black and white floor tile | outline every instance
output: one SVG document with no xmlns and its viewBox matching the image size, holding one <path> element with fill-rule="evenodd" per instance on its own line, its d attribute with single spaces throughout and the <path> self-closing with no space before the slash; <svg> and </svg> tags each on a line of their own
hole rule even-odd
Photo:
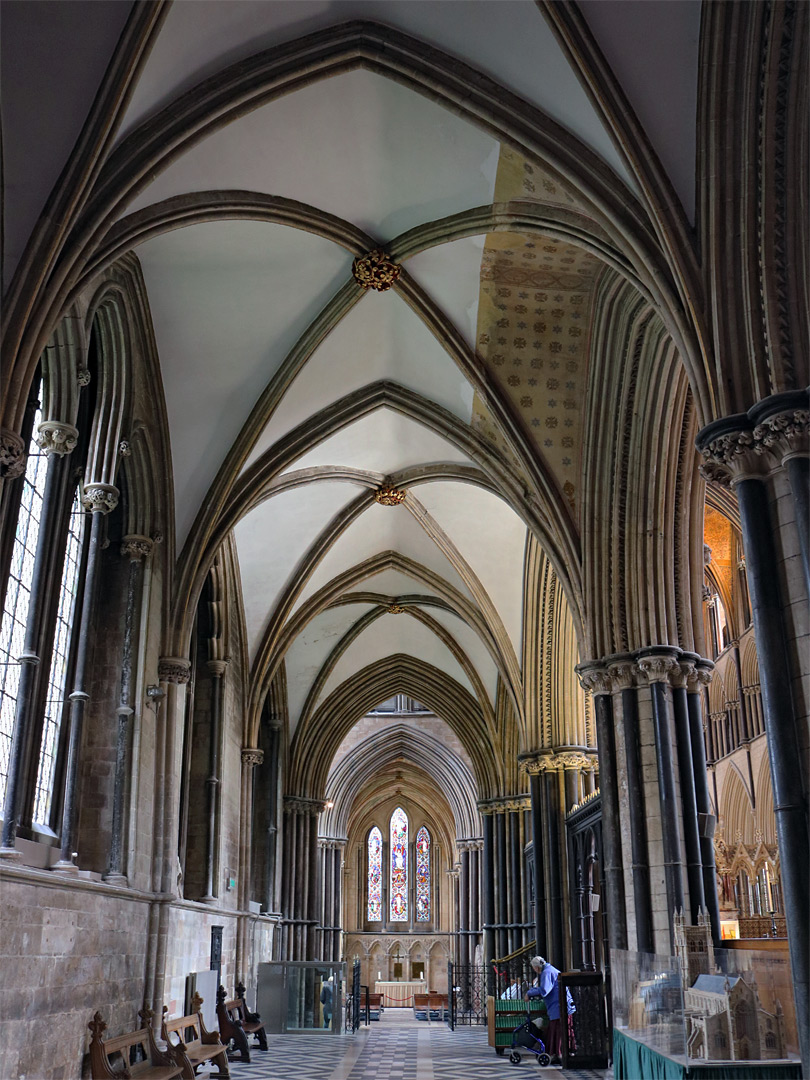
<svg viewBox="0 0 810 1080">
<path fill-rule="evenodd" d="M 415 1021 L 411 1011 L 388 1009 L 380 1020 L 352 1035 L 297 1035 L 269 1036 L 269 1052 L 252 1051 L 250 1064 L 231 1062 L 230 1069 L 232 1080 L 396 1080 L 489 1080 L 512 1077 L 516 1080 L 526 1073 L 526 1080 L 558 1080 L 605 1080 L 611 1074 L 598 1071 L 538 1067 L 533 1057 L 525 1054 L 519 1066 L 511 1065 L 507 1055 L 500 1057 L 488 1046 L 486 1028 L 461 1028 L 452 1033 L 445 1023 Z"/>
</svg>

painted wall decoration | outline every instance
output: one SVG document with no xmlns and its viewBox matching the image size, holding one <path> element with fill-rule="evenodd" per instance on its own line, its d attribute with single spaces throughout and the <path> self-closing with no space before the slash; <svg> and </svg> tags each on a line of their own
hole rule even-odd
<svg viewBox="0 0 810 1080">
<path fill-rule="evenodd" d="M 430 892 L 430 834 L 424 826 L 419 829 L 416 839 L 416 896 L 415 901 L 417 922 L 428 922 L 431 917 Z"/>
<path fill-rule="evenodd" d="M 382 920 L 382 835 L 380 829 L 375 826 L 369 833 L 368 842 L 368 889 L 367 920 L 373 922 Z"/>
<path fill-rule="evenodd" d="M 390 818 L 390 843 L 391 855 L 390 884 L 390 917 L 392 921 L 408 921 L 408 821 L 407 816 L 401 807 L 397 807 Z"/>
</svg>

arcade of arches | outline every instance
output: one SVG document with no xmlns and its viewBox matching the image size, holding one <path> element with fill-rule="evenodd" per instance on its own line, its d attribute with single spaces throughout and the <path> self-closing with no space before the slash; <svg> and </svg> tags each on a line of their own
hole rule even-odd
<svg viewBox="0 0 810 1080">
<path fill-rule="evenodd" d="M 254 983 L 262 959 L 362 959 L 365 981 L 420 978 L 443 991 L 448 965 L 499 958 L 531 942 L 560 968 L 604 966 L 610 948 L 671 953 L 674 913 L 707 910 L 716 940 L 726 919 L 754 938 L 776 929 L 790 958 L 797 1016 L 808 1015 L 810 701 L 807 200 L 808 5 L 795 2 L 436 2 L 30 2 L 3 2 L 3 379 L 0 478 L 0 879 L 4 989 L 0 1075 L 79 1077 L 91 1014 L 100 1010 L 112 1034 L 132 1029 L 141 1005 L 182 1010 L 187 973 L 209 968 L 212 927 L 222 927 L 222 981 Z M 583 937 L 582 904 L 599 892 L 599 917 Z"/>
</svg>

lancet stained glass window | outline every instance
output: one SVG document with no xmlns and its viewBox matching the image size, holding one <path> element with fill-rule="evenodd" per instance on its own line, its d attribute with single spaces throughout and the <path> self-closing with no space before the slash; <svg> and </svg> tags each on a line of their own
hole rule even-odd
<svg viewBox="0 0 810 1080">
<path fill-rule="evenodd" d="M 47 825 L 51 807 L 58 738 L 65 707 L 67 672 L 71 633 L 74 619 L 80 567 L 84 516 L 77 488 L 71 512 L 60 590 L 58 611 L 50 669 L 34 806 L 34 821 Z"/>
<path fill-rule="evenodd" d="M 392 921 L 408 921 L 408 819 L 402 807 L 397 807 L 391 816 L 390 827 L 391 868 L 390 873 L 390 917 Z"/>
<path fill-rule="evenodd" d="M 382 835 L 380 829 L 375 826 L 369 833 L 368 842 L 368 893 L 367 916 L 368 921 L 382 921 Z"/>
<path fill-rule="evenodd" d="M 415 896 L 416 922 L 427 922 L 431 919 L 430 902 L 430 834 L 425 826 L 419 829 L 416 839 L 416 852 L 415 861 L 416 883 Z"/>
<path fill-rule="evenodd" d="M 0 806 L 4 800 L 7 781 L 10 751 L 15 718 L 20 669 L 17 659 L 24 652 L 24 641 L 30 601 L 30 593 L 41 515 L 47 465 L 47 457 L 33 437 L 29 446 L 22 492 L 0 633 Z M 33 431 L 37 433 L 42 417 L 38 407 L 33 420 Z"/>
</svg>

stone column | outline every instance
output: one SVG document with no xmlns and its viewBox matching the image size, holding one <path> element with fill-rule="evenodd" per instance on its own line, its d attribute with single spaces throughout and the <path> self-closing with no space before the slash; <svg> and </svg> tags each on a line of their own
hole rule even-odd
<svg viewBox="0 0 810 1080">
<path fill-rule="evenodd" d="M 204 903 L 213 903 L 217 898 L 218 890 L 215 879 L 216 852 L 218 836 L 220 768 L 220 748 L 224 690 L 224 679 L 228 664 L 228 660 L 220 659 L 207 660 L 207 667 L 211 675 L 212 682 L 211 695 L 211 717 L 209 743 L 209 774 L 206 780 L 206 808 L 207 814 L 206 835 L 205 882 L 205 895 L 201 898 Z"/>
<path fill-rule="evenodd" d="M 16 847 L 16 837 L 24 797 L 23 788 L 27 761 L 31 755 L 35 730 L 38 726 L 34 711 L 44 628 L 44 617 L 52 574 L 51 554 L 64 510 L 64 500 L 69 470 L 69 455 L 76 446 L 78 433 L 74 427 L 52 423 L 40 425 L 38 443 L 48 457 L 42 508 L 30 590 L 29 608 L 22 654 L 16 658 L 21 666 L 7 776 L 0 857 L 16 859 L 21 856 Z M 3 459 L 6 477 L 13 478 L 24 473 L 26 463 L 25 450 L 21 440 L 4 432 Z"/>
<path fill-rule="evenodd" d="M 251 896 L 251 869 L 252 833 L 254 817 L 254 768 L 262 764 L 265 755 L 261 749 L 249 747 L 242 747 L 241 754 L 240 828 L 239 841 L 239 907 L 243 912 L 247 910 Z M 248 943 L 248 919 L 243 915 L 239 920 L 236 965 L 238 978 L 243 978 L 247 969 L 249 948 Z"/>
<path fill-rule="evenodd" d="M 602 664 L 593 662 L 576 666 L 584 690 L 590 690 L 593 696 L 596 723 L 602 815 L 602 839 L 609 948 L 627 950 L 627 933 L 618 793 L 618 784 L 611 679 Z"/>
<path fill-rule="evenodd" d="M 495 905 L 494 896 L 494 854 L 493 849 L 494 843 L 493 814 L 485 807 L 479 807 L 482 815 L 483 829 L 483 865 L 482 869 L 483 905 L 484 954 L 487 971 L 490 972 L 490 962 L 495 956 L 495 945 L 493 925 L 495 918 L 494 909 Z"/>
<path fill-rule="evenodd" d="M 74 674 L 74 688 L 70 696 L 70 715 L 60 858 L 54 869 L 75 873 L 78 869 L 73 860 L 75 856 L 78 797 L 78 764 L 81 751 L 84 714 L 89 696 L 85 689 L 92 622 L 98 581 L 103 533 L 103 518 L 117 506 L 119 492 L 113 485 L 97 483 L 85 485 L 82 504 L 91 514 L 90 534 L 79 628 L 79 635 Z"/>
<path fill-rule="evenodd" d="M 676 780 L 670 707 L 667 694 L 670 676 L 680 651 L 667 646 L 652 647 L 638 651 L 638 666 L 649 682 L 651 695 L 662 836 L 662 845 L 671 947 L 674 951 L 673 914 L 682 910 L 685 904 L 679 823 L 681 812 L 676 793 Z"/>
<path fill-rule="evenodd" d="M 708 659 L 696 657 L 694 667 L 687 676 L 687 704 L 694 776 L 696 808 L 699 828 L 699 843 L 703 880 L 704 902 L 709 914 L 713 940 L 716 946 L 720 945 L 720 926 L 719 903 L 717 893 L 714 843 L 715 819 L 712 814 L 705 749 L 702 686 L 708 686 L 714 664 Z"/>
<path fill-rule="evenodd" d="M 267 755 L 271 770 L 267 800 L 267 823 L 265 872 L 262 902 L 265 912 L 277 911 L 277 890 L 276 875 L 278 836 L 278 824 L 277 817 L 278 811 L 280 726 L 273 724 L 269 728 Z"/>
<path fill-rule="evenodd" d="M 458 944 L 457 955 L 457 962 L 464 966 L 469 966 L 469 927 L 468 923 L 470 910 L 470 852 L 466 841 L 457 840 L 457 846 L 460 861 L 458 879 L 458 900 L 456 924 Z"/>
<path fill-rule="evenodd" d="M 531 821 L 533 854 L 534 928 L 537 953 L 545 957 L 547 953 L 545 879 L 544 866 L 542 796 L 540 766 L 540 758 L 535 756 L 525 762 L 525 767 L 529 775 L 531 807 Z"/>
<path fill-rule="evenodd" d="M 792 530 L 774 529 L 766 481 L 769 466 L 807 457 L 810 420 L 806 395 L 776 395 L 743 415 L 717 420 L 701 431 L 696 442 L 706 461 L 702 471 L 709 480 L 734 487 L 739 505 L 752 612 L 759 663 L 761 695 L 770 762 L 782 880 L 797 1018 L 810 1015 L 810 837 L 808 833 L 806 790 L 807 722 L 794 701 L 792 683 L 807 677 L 807 659 L 802 651 L 788 652 L 783 612 L 793 603 L 807 604 L 809 590 L 806 529 L 799 527 L 806 518 L 806 495 L 800 490 L 805 466 L 797 465 L 789 475 L 798 482 L 794 500 L 799 537 L 804 567 L 804 590 L 796 582 L 783 584 L 779 578 L 780 556 Z M 810 1069 L 810 1026 L 799 1023 L 799 1041 L 804 1070 Z"/>
<path fill-rule="evenodd" d="M 129 573 L 122 654 L 119 702 L 117 710 L 117 741 L 109 863 L 105 879 L 111 883 L 127 886 L 124 868 L 123 836 L 124 824 L 124 800 L 128 770 L 130 720 L 133 714 L 132 688 L 134 636 L 138 614 L 138 604 L 143 582 L 144 561 L 151 555 L 153 542 L 150 538 L 137 535 L 124 536 L 121 549 L 122 556 L 129 559 Z"/>
<path fill-rule="evenodd" d="M 704 885 L 700 847 L 697 802 L 687 697 L 687 682 L 695 674 L 695 661 L 700 658 L 691 654 L 682 654 L 679 664 L 671 669 L 670 678 L 672 690 L 675 732 L 686 861 L 687 880 L 689 891 L 691 923 L 698 926 L 698 919 L 705 906 Z"/>
<path fill-rule="evenodd" d="M 642 952 L 654 952 L 654 948 L 646 808 L 639 730 L 639 714 L 634 662 L 631 656 L 610 658 L 609 670 L 616 697 L 616 713 L 622 728 L 626 785 L 625 797 L 629 822 L 633 898 L 636 932 L 636 948 Z"/>
<path fill-rule="evenodd" d="M 284 830 L 282 896 L 282 907 L 284 926 L 282 959 L 291 960 L 315 959 L 313 929 L 318 923 L 317 859 L 318 855 L 317 829 L 318 816 L 325 806 L 323 801 L 300 797 L 284 796 Z"/>
</svg>

